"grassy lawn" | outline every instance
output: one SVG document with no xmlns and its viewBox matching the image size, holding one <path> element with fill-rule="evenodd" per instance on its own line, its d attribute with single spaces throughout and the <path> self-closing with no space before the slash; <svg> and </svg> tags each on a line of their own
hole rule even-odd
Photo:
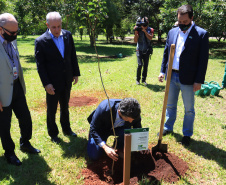
<svg viewBox="0 0 226 185">
<path fill-rule="evenodd" d="M 106 99 L 101 83 L 99 75 L 97 61 L 94 48 L 89 47 L 89 41 L 87 35 L 82 41 L 77 37 L 75 37 L 75 44 L 79 61 L 81 76 L 77 85 L 73 86 L 71 97 L 77 97 L 86 96 L 98 98 L 98 103 L 92 106 L 70 107 L 70 117 L 72 130 L 78 134 L 78 138 L 71 138 L 65 137 L 62 133 L 59 121 L 59 109 L 56 120 L 60 131 L 59 137 L 62 139 L 61 145 L 57 145 L 51 142 L 47 132 L 46 123 L 46 116 L 45 93 L 38 75 L 34 55 L 34 41 L 37 36 L 30 36 L 24 39 L 19 36 L 18 43 L 20 57 L 23 68 L 27 91 L 26 97 L 33 121 L 33 136 L 30 143 L 41 150 L 41 154 L 37 155 L 28 155 L 19 151 L 19 145 L 20 131 L 17 120 L 13 114 L 12 123 L 11 134 L 16 146 L 15 151 L 18 157 L 22 161 L 23 165 L 19 167 L 8 165 L 4 157 L 4 150 L 0 146 L 0 184 L 31 185 L 37 184 L 44 185 L 52 184 L 54 185 L 83 184 L 83 178 L 81 175 L 81 169 L 85 167 L 87 163 L 86 146 L 88 135 L 89 125 L 86 119 L 102 100 Z M 226 90 L 221 90 L 219 96 L 214 96 L 202 97 L 196 96 L 196 117 L 194 125 L 194 133 L 191 144 L 188 148 L 183 147 L 179 142 L 182 137 L 182 126 L 184 110 L 183 105 L 182 98 L 179 96 L 177 119 L 174 128 L 175 135 L 170 135 L 163 138 L 163 143 L 168 144 L 169 152 L 173 153 L 188 163 L 189 169 L 186 175 L 176 184 L 226 184 Z M 142 110 L 142 126 L 150 128 L 149 143 L 153 145 L 157 144 L 158 139 L 156 135 L 159 131 L 164 94 L 165 83 L 160 83 L 157 78 L 159 74 L 163 52 L 164 44 L 160 45 L 154 45 L 154 53 L 149 64 L 149 68 L 147 80 L 148 86 L 146 87 L 142 85 L 136 86 L 135 81 L 137 63 L 135 53 L 135 45 L 120 41 L 114 44 L 106 44 L 105 37 L 99 37 L 97 43 L 97 49 L 100 57 L 116 55 L 120 52 L 127 57 L 123 58 L 100 58 L 100 65 L 104 84 L 109 97 L 116 98 L 134 97 L 140 102 Z M 226 60 L 226 41 L 219 43 L 214 40 L 210 44 L 210 57 L 206 77 L 206 81 L 217 81 L 221 85 L 224 72 L 224 67 Z M 162 184 L 168 184 L 163 181 Z"/>
</svg>

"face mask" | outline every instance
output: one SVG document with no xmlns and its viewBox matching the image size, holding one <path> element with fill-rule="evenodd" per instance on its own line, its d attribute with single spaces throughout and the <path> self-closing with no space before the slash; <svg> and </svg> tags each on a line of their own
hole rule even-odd
<svg viewBox="0 0 226 185">
<path fill-rule="evenodd" d="M 179 29 L 180 27 L 181 31 L 185 31 L 188 30 L 191 25 L 191 21 L 188 25 L 183 24 L 179 24 Z"/>
<path fill-rule="evenodd" d="M 17 34 L 15 35 L 8 35 L 5 31 L 4 34 L 2 34 L 5 40 L 8 40 L 6 41 L 11 42 L 17 38 Z"/>
</svg>

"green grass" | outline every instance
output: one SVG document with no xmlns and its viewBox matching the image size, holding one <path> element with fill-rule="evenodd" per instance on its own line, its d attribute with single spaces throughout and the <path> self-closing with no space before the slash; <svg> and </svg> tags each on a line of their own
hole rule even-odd
<svg viewBox="0 0 226 185">
<path fill-rule="evenodd" d="M 76 132 L 79 137 L 75 139 L 66 137 L 62 133 L 59 121 L 59 110 L 58 110 L 56 119 L 60 132 L 59 136 L 62 140 L 62 144 L 58 145 L 52 143 L 47 133 L 46 122 L 45 92 L 40 81 L 36 68 L 34 53 L 34 41 L 37 36 L 30 36 L 24 39 L 19 37 L 18 42 L 18 46 L 27 89 L 26 97 L 33 121 L 33 136 L 30 143 L 41 150 L 41 154 L 37 155 L 28 155 L 19 151 L 19 145 L 20 131 L 17 120 L 13 114 L 12 123 L 11 134 L 16 146 L 15 152 L 22 161 L 23 165 L 19 167 L 8 165 L 3 155 L 4 151 L 0 146 L 0 184 L 30 185 L 37 184 L 43 185 L 54 184 L 83 184 L 83 178 L 81 175 L 82 168 L 86 167 L 86 147 L 89 125 L 86 119 L 102 100 L 106 99 L 101 83 L 98 71 L 97 59 L 94 48 L 89 47 L 89 41 L 87 35 L 81 42 L 79 38 L 75 37 L 75 44 L 79 61 L 81 76 L 77 85 L 73 86 L 71 97 L 76 97 L 86 96 L 99 98 L 97 105 L 78 107 L 70 107 L 70 117 L 72 130 Z M 196 116 L 191 146 L 184 148 L 179 142 L 182 137 L 182 130 L 183 114 L 184 110 L 181 95 L 179 98 L 177 119 L 174 128 L 175 135 L 170 135 L 163 138 L 163 142 L 168 144 L 169 152 L 173 153 L 187 162 L 189 167 L 186 175 L 177 184 L 226 184 L 226 90 L 221 90 L 219 96 L 200 97 L 196 96 L 195 101 Z M 97 49 L 100 56 L 112 56 L 121 52 L 128 57 L 122 58 L 100 58 L 100 65 L 103 79 L 106 90 L 110 98 L 117 98 L 134 97 L 140 102 L 142 110 L 142 126 L 150 128 L 149 143 L 156 146 L 158 138 L 155 136 L 159 131 L 164 93 L 165 83 L 160 83 L 157 78 L 159 74 L 163 52 L 164 44 L 160 45 L 154 45 L 154 53 L 150 62 L 149 67 L 147 80 L 148 86 L 138 85 L 135 84 L 136 70 L 137 63 L 135 53 L 135 45 L 120 41 L 114 44 L 106 44 L 105 37 L 99 37 L 97 43 Z M 206 81 L 217 81 L 220 85 L 223 77 L 226 54 L 226 42 L 221 42 L 211 41 L 210 56 L 206 77 Z M 162 184 L 168 184 L 163 181 Z"/>
</svg>

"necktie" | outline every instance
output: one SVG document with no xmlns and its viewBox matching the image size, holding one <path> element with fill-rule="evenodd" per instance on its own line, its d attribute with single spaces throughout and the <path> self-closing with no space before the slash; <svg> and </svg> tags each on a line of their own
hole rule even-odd
<svg viewBox="0 0 226 185">
<path fill-rule="evenodd" d="M 5 40 L 3 43 L 4 48 L 9 57 L 12 61 L 13 63 L 13 56 L 12 52 L 11 43 L 10 43 Z"/>
</svg>

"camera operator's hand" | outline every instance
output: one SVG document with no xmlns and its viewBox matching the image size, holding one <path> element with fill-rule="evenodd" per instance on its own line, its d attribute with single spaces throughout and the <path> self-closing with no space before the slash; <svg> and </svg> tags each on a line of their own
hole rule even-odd
<svg viewBox="0 0 226 185">
<path fill-rule="evenodd" d="M 146 32 L 147 26 L 146 27 L 142 26 L 141 27 L 143 32 Z"/>
<path fill-rule="evenodd" d="M 134 41 L 136 44 L 138 42 L 139 34 L 139 32 L 138 31 L 134 31 Z M 138 27 L 136 25 L 134 28 L 134 30 Z"/>
</svg>

